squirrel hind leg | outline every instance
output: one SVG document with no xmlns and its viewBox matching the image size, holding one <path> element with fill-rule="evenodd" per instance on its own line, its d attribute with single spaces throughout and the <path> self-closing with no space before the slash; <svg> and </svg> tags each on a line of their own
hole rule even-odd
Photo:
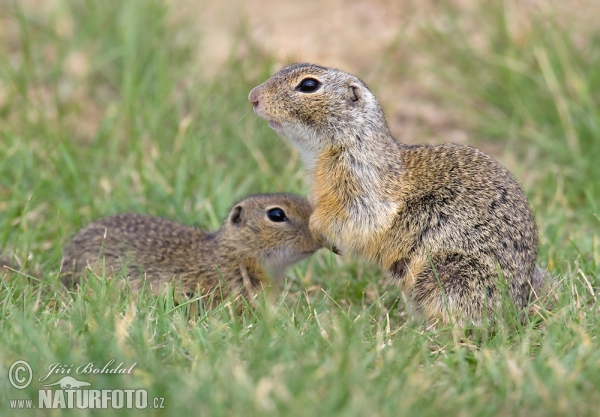
<svg viewBox="0 0 600 417">
<path fill-rule="evenodd" d="M 497 313 L 501 310 L 505 298 L 509 297 L 507 287 L 504 292 L 496 269 L 475 257 L 462 254 L 454 253 L 450 254 L 434 254 L 415 277 L 415 281 L 411 297 L 416 305 L 427 321 L 438 321 L 441 325 L 457 324 L 461 326 L 470 324 L 480 326 L 485 323 L 491 323 Z"/>
</svg>

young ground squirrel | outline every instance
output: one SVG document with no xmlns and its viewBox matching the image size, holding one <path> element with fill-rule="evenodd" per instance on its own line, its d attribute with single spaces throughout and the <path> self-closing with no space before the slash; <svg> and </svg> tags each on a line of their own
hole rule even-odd
<svg viewBox="0 0 600 417">
<path fill-rule="evenodd" d="M 449 144 L 434 146 L 409 146 L 396 141 L 390 134 L 380 105 L 364 83 L 353 75 L 337 70 L 309 64 L 296 64 L 284 68 L 250 92 L 249 98 L 257 115 L 269 121 L 271 127 L 288 138 L 300 150 L 312 184 L 310 198 L 313 208 L 309 226 L 316 239 L 333 244 L 344 253 L 351 252 L 378 263 L 397 281 L 427 319 L 448 323 L 452 320 L 482 324 L 503 306 L 502 294 L 507 293 L 518 308 L 524 308 L 530 299 L 533 281 L 539 279 L 540 270 L 534 274 L 538 242 L 536 227 L 530 206 L 521 188 L 511 173 L 490 157 L 472 147 Z"/>
<path fill-rule="evenodd" d="M 170 281 L 178 293 L 188 296 L 201 292 L 204 296 L 212 292 L 213 304 L 225 297 L 241 295 L 250 301 L 256 291 L 269 284 L 269 277 L 275 278 L 283 274 L 285 268 L 296 262 L 309 256 L 322 246 L 313 239 L 308 227 L 308 221 L 312 210 L 306 198 L 290 194 L 268 194 L 248 197 L 234 206 L 224 224 L 217 232 L 211 233 L 156 217 L 131 214 L 111 216 L 92 223 L 77 233 L 65 251 L 61 267 L 63 283 L 68 286 L 76 285 L 89 269 L 100 275 L 105 271 L 107 276 L 114 275 L 125 269 L 131 289 L 136 290 L 147 284 L 155 292 Z"/>
</svg>

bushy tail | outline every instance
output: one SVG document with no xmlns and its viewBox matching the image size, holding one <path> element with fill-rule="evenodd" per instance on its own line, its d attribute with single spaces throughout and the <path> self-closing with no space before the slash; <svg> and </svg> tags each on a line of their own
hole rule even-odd
<svg viewBox="0 0 600 417">
<path fill-rule="evenodd" d="M 2 273 L 6 273 L 10 271 L 11 270 L 19 271 L 20 267 L 13 262 L 13 261 L 6 257 L 0 257 L 0 272 Z"/>
<path fill-rule="evenodd" d="M 557 296 L 556 292 L 559 283 L 558 279 L 550 274 L 547 270 L 543 270 L 536 266 L 531 282 L 532 288 L 532 294 L 530 308 L 530 312 L 532 313 L 539 310 L 540 308 L 551 309 L 555 303 Z"/>
</svg>

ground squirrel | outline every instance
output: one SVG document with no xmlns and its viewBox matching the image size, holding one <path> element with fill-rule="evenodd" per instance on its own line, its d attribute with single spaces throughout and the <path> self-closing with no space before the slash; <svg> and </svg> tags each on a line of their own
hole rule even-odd
<svg viewBox="0 0 600 417">
<path fill-rule="evenodd" d="M 535 266 L 538 245 L 536 227 L 530 206 L 520 186 L 511 173 L 489 156 L 472 147 L 449 144 L 434 146 L 423 145 L 411 146 L 400 143 L 391 136 L 381 107 L 366 85 L 356 77 L 342 71 L 310 64 L 296 64 L 284 68 L 250 92 L 249 98 L 257 115 L 269 121 L 271 128 L 288 138 L 300 151 L 312 185 L 309 198 L 314 209 L 308 224 L 317 241 L 330 242 L 343 252 L 355 253 L 373 262 L 379 263 L 390 276 L 396 279 L 426 319 L 446 323 L 465 320 L 480 325 L 503 305 L 502 294 L 508 293 L 517 308 L 524 308 L 528 303 L 534 282 L 541 278 Z"/>
<path fill-rule="evenodd" d="M 268 277 L 275 278 L 283 274 L 285 268 L 296 262 L 309 256 L 322 246 L 313 239 L 308 227 L 308 220 L 312 210 L 306 198 L 291 194 L 252 195 L 235 205 L 221 228 L 216 232 L 210 233 L 160 218 L 133 214 L 117 215 L 105 218 L 92 223 L 77 233 L 65 251 L 61 265 L 62 281 L 67 286 L 76 285 L 89 268 L 100 276 L 104 268 L 107 276 L 119 273 L 124 267 L 129 278 L 129 285 L 134 290 L 138 290 L 145 284 L 156 291 L 171 281 L 177 292 L 190 296 L 200 291 L 204 296 L 219 287 L 211 296 L 214 303 L 231 295 L 241 295 L 248 299 L 270 282 Z"/>
</svg>

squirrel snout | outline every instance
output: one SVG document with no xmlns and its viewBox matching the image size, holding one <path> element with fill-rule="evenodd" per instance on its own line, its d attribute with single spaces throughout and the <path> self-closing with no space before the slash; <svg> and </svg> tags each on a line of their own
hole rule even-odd
<svg viewBox="0 0 600 417">
<path fill-rule="evenodd" d="M 252 103 L 253 107 L 257 107 L 259 104 L 259 95 L 258 90 L 257 92 L 258 87 L 254 87 L 256 88 L 252 89 L 248 97 L 249 101 Z"/>
</svg>

